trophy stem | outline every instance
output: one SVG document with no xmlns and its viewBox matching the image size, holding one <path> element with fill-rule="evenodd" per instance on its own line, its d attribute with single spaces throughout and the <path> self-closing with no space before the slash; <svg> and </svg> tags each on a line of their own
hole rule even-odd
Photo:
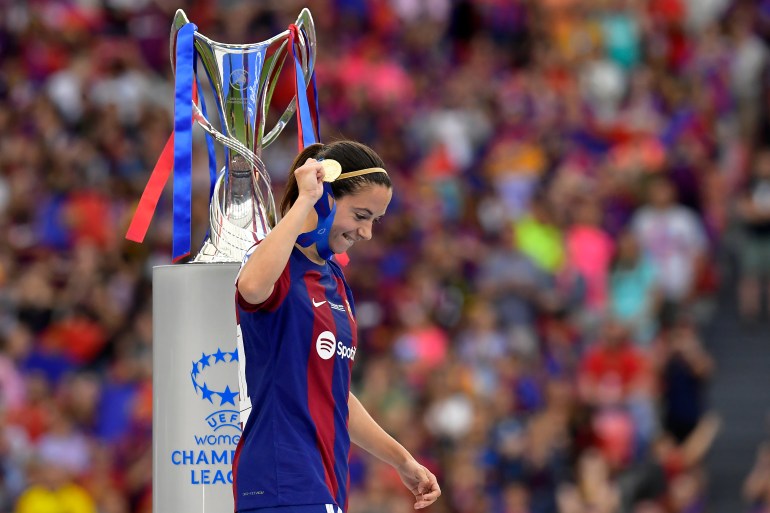
<svg viewBox="0 0 770 513">
<path fill-rule="evenodd" d="M 241 155 L 234 155 L 230 162 L 229 171 L 229 176 L 226 176 L 225 207 L 225 217 L 232 223 L 241 228 L 249 228 L 253 220 L 252 181 L 252 169 L 248 162 Z"/>
</svg>

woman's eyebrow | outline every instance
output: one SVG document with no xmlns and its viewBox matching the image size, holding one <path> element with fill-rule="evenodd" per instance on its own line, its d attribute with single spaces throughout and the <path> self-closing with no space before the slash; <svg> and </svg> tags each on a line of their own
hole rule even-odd
<svg viewBox="0 0 770 513">
<path fill-rule="evenodd" d="M 371 216 L 375 215 L 374 214 L 370 209 L 363 207 L 354 207 L 354 209 L 366 212 L 367 213 Z"/>
</svg>

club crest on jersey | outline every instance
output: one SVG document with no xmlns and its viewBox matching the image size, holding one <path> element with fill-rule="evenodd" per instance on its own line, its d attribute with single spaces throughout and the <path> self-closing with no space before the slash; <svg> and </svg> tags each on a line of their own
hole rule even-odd
<svg viewBox="0 0 770 513">
<path fill-rule="evenodd" d="M 337 341 L 335 335 L 330 331 L 325 331 L 318 335 L 316 342 L 316 350 L 319 356 L 324 360 L 329 360 L 336 354 L 341 358 L 346 359 L 355 360 L 356 348 L 347 346 L 341 341 Z"/>
</svg>

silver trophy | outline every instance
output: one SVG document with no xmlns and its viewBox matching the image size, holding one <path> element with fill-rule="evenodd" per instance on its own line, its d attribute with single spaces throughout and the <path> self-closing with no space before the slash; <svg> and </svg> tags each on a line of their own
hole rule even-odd
<svg viewBox="0 0 770 513">
<path fill-rule="evenodd" d="M 225 44 L 214 41 L 196 31 L 194 37 L 195 50 L 209 78 L 219 115 L 220 129 L 216 128 L 204 115 L 198 105 L 193 105 L 194 117 L 200 126 L 225 148 L 225 163 L 218 175 L 210 208 L 210 233 L 193 262 L 241 262 L 247 250 L 264 237 L 278 220 L 269 175 L 261 158 L 262 149 L 272 143 L 284 128 L 296 109 L 296 97 L 292 100 L 273 128 L 266 133 L 266 118 L 277 79 L 287 59 L 293 59 L 288 30 L 265 41 L 249 44 Z M 296 52 L 305 80 L 305 86 L 310 83 L 315 63 L 316 37 L 313 19 L 308 9 L 302 9 L 295 24 L 299 30 L 299 36 L 296 40 Z M 190 21 L 182 10 L 178 10 L 173 21 L 171 35 L 171 62 L 175 65 L 175 44 L 177 32 Z"/>
</svg>

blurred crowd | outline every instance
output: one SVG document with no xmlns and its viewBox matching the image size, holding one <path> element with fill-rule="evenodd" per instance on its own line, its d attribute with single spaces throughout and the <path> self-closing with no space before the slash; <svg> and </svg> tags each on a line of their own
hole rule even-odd
<svg viewBox="0 0 770 513">
<path fill-rule="evenodd" d="M 394 201 L 372 241 L 355 248 L 345 272 L 355 294 L 361 335 L 353 389 L 379 422 L 437 474 L 445 495 L 430 509 L 437 513 L 699 513 L 709 511 L 704 458 L 722 423 L 709 409 L 707 391 L 716 365 L 700 340 L 722 278 L 718 255 L 734 254 L 739 272 L 737 300 L 745 323 L 761 322 L 770 260 L 770 97 L 768 89 L 769 0 L 312 0 L 319 44 L 317 69 L 322 139 L 351 138 L 370 144 L 384 157 L 395 186 Z M 170 261 L 171 203 L 167 192 L 143 246 L 124 240 L 125 229 L 173 124 L 173 79 L 168 58 L 168 37 L 173 10 L 183 7 L 202 33 L 224 43 L 261 41 L 284 30 L 304 5 L 297 0 L 261 1 L 217 0 L 0 0 L 0 359 L 0 512 L 143 513 L 151 512 L 152 350 L 151 268 Z M 410 496 L 389 468 L 356 451 L 351 460 L 351 513 L 411 512 Z M 763 447 L 745 485 L 746 512 L 770 512 L 770 452 Z M 297 146 L 291 126 L 264 154 L 278 194 Z M 206 230 L 208 179 L 205 151 L 195 151 L 194 228 Z"/>
</svg>

